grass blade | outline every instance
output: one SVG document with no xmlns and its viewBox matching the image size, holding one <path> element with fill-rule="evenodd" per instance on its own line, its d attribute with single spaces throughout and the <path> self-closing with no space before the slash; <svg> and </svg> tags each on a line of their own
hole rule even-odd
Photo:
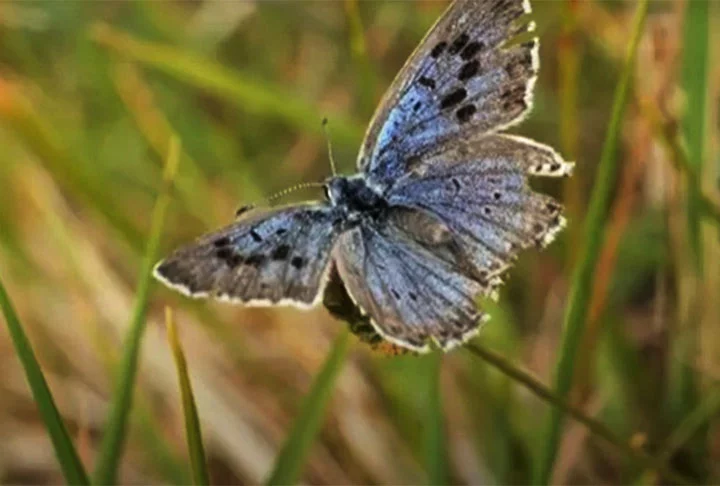
<svg viewBox="0 0 720 486">
<path fill-rule="evenodd" d="M 177 371 L 183 406 L 187 441 L 194 484 L 199 485 L 209 485 L 209 479 L 199 419 L 190 380 L 188 375 L 186 360 L 178 338 L 172 315 L 171 309 L 166 307 L 165 315 L 168 341 L 172 351 Z"/>
<path fill-rule="evenodd" d="M 575 358 L 581 342 L 589 308 L 593 277 L 604 239 L 603 231 L 615 182 L 617 169 L 616 154 L 626 102 L 630 86 L 638 46 L 646 19 L 648 0 L 640 0 L 635 15 L 632 38 L 626 57 L 625 65 L 615 92 L 611 118 L 604 145 L 586 220 L 584 247 L 574 274 L 565 316 L 563 340 L 555 378 L 556 393 L 561 397 L 567 397 L 572 386 Z M 562 432 L 564 414 L 561 409 L 552 408 L 546 425 L 545 442 L 534 470 L 533 484 L 549 484 Z"/>
<path fill-rule="evenodd" d="M 702 273 L 702 250 L 700 225 L 702 209 L 702 192 L 701 181 L 705 151 L 707 106 L 708 100 L 709 20 L 711 2 L 688 2 L 686 7 L 682 78 L 682 83 L 687 99 L 687 110 L 682 122 L 684 135 L 687 141 L 689 161 L 693 169 L 688 175 L 688 235 L 697 271 Z"/>
<path fill-rule="evenodd" d="M 427 358 L 427 371 L 428 393 L 426 407 L 426 424 L 424 428 L 425 438 L 424 436 L 426 458 L 425 459 L 430 485 L 441 485 L 450 484 L 447 454 L 447 446 L 445 438 L 445 426 L 442 402 L 441 385 L 441 375 L 443 352 L 436 352 Z"/>
<path fill-rule="evenodd" d="M 685 140 L 677 129 L 674 120 L 664 119 L 659 109 L 655 105 L 646 102 L 641 104 L 645 119 L 649 121 L 653 129 L 654 135 L 662 145 L 676 169 L 680 171 L 690 179 L 697 178 L 694 167 L 690 162 L 690 157 Z M 720 226 L 720 201 L 711 194 L 700 194 L 701 199 L 700 203 L 703 217 L 709 219 L 715 226 Z"/>
<path fill-rule="evenodd" d="M 572 0 L 564 0 L 563 5 L 563 25 L 557 45 L 558 49 L 558 65 L 560 114 L 559 127 L 562 150 L 567 160 L 577 160 L 580 135 L 580 127 L 578 103 L 579 99 L 579 82 L 582 57 L 579 32 L 577 26 L 577 3 Z M 580 170 L 576 170 L 575 176 L 567 179 L 564 186 L 563 199 L 569 221 L 578 221 L 582 219 L 584 201 L 583 192 L 583 180 Z M 568 229 L 568 257 L 566 265 L 570 266 L 576 261 L 577 253 L 582 235 L 580 225 L 571 225 Z"/>
<path fill-rule="evenodd" d="M 678 450 L 700 430 L 704 427 L 708 427 L 711 421 L 720 415 L 720 389 L 714 388 L 692 412 L 688 414 L 668 438 L 661 454 L 662 459 L 667 461 L 671 459 L 673 454 Z"/>
<path fill-rule="evenodd" d="M 233 103 L 241 109 L 258 116 L 265 117 L 269 114 L 280 118 L 301 131 L 311 130 L 322 135 L 319 112 L 312 105 L 278 86 L 272 86 L 267 83 L 244 77 L 240 72 L 234 71 L 214 62 L 194 56 L 182 50 L 169 46 L 152 43 L 136 39 L 105 24 L 99 24 L 93 31 L 94 39 L 101 44 L 132 60 L 157 69 L 180 80 L 221 97 Z M 362 137 L 363 129 L 359 124 L 338 113 L 332 113 L 327 116 L 332 121 L 333 131 L 339 143 L 356 146 Z"/>
<path fill-rule="evenodd" d="M 163 184 L 152 214 L 150 233 L 142 267 L 128 334 L 123 349 L 117 384 L 112 403 L 95 470 L 94 481 L 99 484 L 116 484 L 117 472 L 127 432 L 127 426 L 132 400 L 133 391 L 137 370 L 141 340 L 144 332 L 146 311 L 150 287 L 152 268 L 155 263 L 164 219 L 170 200 L 170 190 L 176 173 L 180 151 L 178 139 L 172 139 L 163 178 Z"/>
<path fill-rule="evenodd" d="M 63 422 L 41 369 L 36 359 L 30 343 L 14 310 L 9 297 L 1 281 L 0 284 L 0 304 L 17 354 L 25 371 L 28 383 L 51 440 L 67 484 L 89 484 L 88 477 Z"/>
<path fill-rule="evenodd" d="M 373 110 L 377 99 L 376 95 L 378 84 L 378 77 L 375 72 L 371 61 L 368 55 L 367 44 L 365 37 L 365 30 L 360 12 L 359 0 L 345 0 L 345 10 L 348 23 L 350 47 L 350 51 L 353 59 L 353 68 L 355 72 L 354 78 L 359 107 L 365 112 L 365 110 Z M 368 116 L 372 115 L 371 111 Z"/>
<path fill-rule="evenodd" d="M 276 460 L 273 470 L 266 481 L 266 485 L 285 485 L 297 483 L 310 448 L 320 428 L 325 409 L 331 395 L 336 378 L 340 370 L 347 352 L 349 343 L 349 332 L 345 329 L 336 340 L 332 349 L 302 406 L 300 412 L 286 441 Z"/>
<path fill-rule="evenodd" d="M 700 336 L 710 336 L 716 326 L 705 314 L 705 299 L 707 295 L 704 284 L 703 240 L 701 223 L 704 209 L 703 205 L 702 180 L 706 173 L 703 166 L 706 150 L 706 125 L 708 98 L 709 25 L 710 2 L 687 2 L 685 10 L 681 84 L 687 99 L 686 111 L 681 121 L 682 134 L 687 146 L 687 161 L 691 169 L 687 172 L 686 215 L 687 232 L 683 237 L 676 265 L 677 279 L 686 283 L 678 286 L 677 295 L 679 312 L 678 325 L 673 328 L 670 340 L 671 346 L 666 403 L 669 423 L 678 424 L 697 407 L 700 399 L 699 385 L 692 363 L 702 350 L 699 340 Z M 678 451 L 687 463 L 687 469 L 693 471 L 700 482 L 706 477 L 707 467 L 703 463 L 708 431 L 697 429 L 693 437 L 687 437 L 682 451 Z"/>
</svg>

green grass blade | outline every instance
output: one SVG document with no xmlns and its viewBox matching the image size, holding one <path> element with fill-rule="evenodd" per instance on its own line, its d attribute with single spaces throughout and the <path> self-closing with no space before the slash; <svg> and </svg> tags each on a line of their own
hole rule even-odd
<svg viewBox="0 0 720 486">
<path fill-rule="evenodd" d="M 182 400 L 187 440 L 194 485 L 206 485 L 210 483 L 199 420 L 191 383 L 188 374 L 186 360 L 173 322 L 171 310 L 167 306 L 166 311 L 166 325 L 168 341 L 172 351 L 177 371 Z"/>
<path fill-rule="evenodd" d="M 676 128 L 676 124 L 671 120 L 664 120 L 658 108 L 646 102 L 642 107 L 645 117 L 650 123 L 653 129 L 655 137 L 660 141 L 671 160 L 677 169 L 681 171 L 690 179 L 697 180 L 694 165 L 691 164 L 686 142 L 679 132 Z M 720 202 L 717 197 L 707 194 L 700 194 L 701 199 L 700 204 L 702 212 L 702 216 L 708 219 L 717 226 L 720 226 Z"/>
<path fill-rule="evenodd" d="M 36 359 L 30 343 L 14 310 L 9 297 L 1 281 L 0 284 L 0 306 L 5 317 L 6 323 L 18 356 L 25 371 L 28 383 L 51 440 L 67 484 L 89 484 L 88 477 L 63 422 L 41 369 Z"/>
<path fill-rule="evenodd" d="M 688 176 L 688 236 L 697 272 L 702 273 L 702 250 L 700 225 L 702 209 L 702 194 L 701 179 L 703 172 L 703 162 L 705 154 L 706 126 L 708 99 L 709 23 L 711 2 L 701 1 L 690 1 L 686 5 L 683 53 L 682 83 L 687 99 L 686 115 L 681 122 L 688 149 L 688 161 L 693 169 Z"/>
<path fill-rule="evenodd" d="M 275 116 L 304 132 L 309 130 L 319 134 L 323 134 L 318 110 L 288 90 L 270 83 L 252 79 L 212 61 L 198 57 L 170 46 L 152 43 L 136 39 L 105 24 L 99 24 L 93 31 L 94 39 L 101 44 L 132 60 L 154 68 L 191 85 L 212 93 L 233 103 L 239 108 L 260 117 Z M 363 134 L 363 127 L 339 113 L 332 113 L 327 115 L 332 124 L 333 132 L 338 142 L 347 145 L 357 146 Z"/>
<path fill-rule="evenodd" d="M 617 173 L 616 153 L 638 46 L 646 19 L 648 0 L 640 0 L 635 15 L 632 38 L 626 57 L 625 65 L 615 92 L 611 120 L 605 140 L 586 219 L 584 245 L 578 264 L 574 273 L 565 316 L 563 340 L 555 377 L 555 387 L 559 397 L 567 397 L 571 389 L 576 356 L 585 326 L 592 290 L 593 277 L 604 239 L 604 224 L 606 220 Z M 534 469 L 533 482 L 537 484 L 549 484 L 562 432 L 564 414 L 561 409 L 552 408 L 545 428 L 544 443 L 540 450 L 540 455 Z"/>
<path fill-rule="evenodd" d="M 309 453 L 313 442 L 320 429 L 326 406 L 333 390 L 335 381 L 344 361 L 349 345 L 349 332 L 345 329 L 336 340 L 332 349 L 302 406 L 291 431 L 277 458 L 273 469 L 266 481 L 266 485 L 287 485 L 297 483 L 302 472 L 302 468 Z"/>
<path fill-rule="evenodd" d="M 365 110 L 372 110 L 367 114 L 370 116 L 375 106 L 377 98 L 376 94 L 379 80 L 367 51 L 367 43 L 365 37 L 365 30 L 360 12 L 360 4 L 358 0 L 345 0 L 345 8 L 349 31 L 350 51 L 353 61 L 355 91 L 358 101 L 358 105 L 365 113 Z"/>
<path fill-rule="evenodd" d="M 696 327 L 695 322 L 705 326 L 707 320 L 703 315 L 706 307 L 703 298 L 704 275 L 702 221 L 712 207 L 709 197 L 703 196 L 702 183 L 706 150 L 706 139 L 708 108 L 709 17 L 710 11 L 709 2 L 687 2 L 684 23 L 681 82 L 687 100 L 685 112 L 680 124 L 681 130 L 666 130 L 680 166 L 684 170 L 687 190 L 686 201 L 686 233 L 680 238 L 682 252 L 678 252 L 676 265 L 677 279 L 686 283 L 678 287 L 678 306 L 680 310 L 678 323 L 670 340 L 671 347 L 666 398 L 666 422 L 678 426 L 664 454 L 678 452 L 687 468 L 702 482 L 708 471 L 703 459 L 707 453 L 707 430 L 699 427 L 688 428 L 698 410 L 701 397 L 695 371 L 691 365 L 700 350 L 698 335 L 705 335 L 704 329 Z M 694 432 L 692 437 L 683 435 L 690 430 Z M 682 450 L 676 450 L 679 444 L 683 445 Z"/>
<path fill-rule="evenodd" d="M 559 105 L 560 109 L 559 130 L 562 151 L 567 160 L 577 160 L 579 152 L 580 129 L 579 110 L 580 79 L 582 58 L 577 16 L 577 4 L 572 0 L 564 0 L 562 6 L 562 17 L 563 23 L 558 48 Z M 571 221 L 578 221 L 582 219 L 584 201 L 583 190 L 584 181 L 580 170 L 575 170 L 575 176 L 567 179 L 563 189 L 563 200 L 567 217 Z M 580 225 L 569 225 L 567 238 L 569 242 L 567 246 L 568 252 L 566 263 L 569 267 L 576 261 L 577 253 L 582 235 Z"/>
<path fill-rule="evenodd" d="M 704 333 L 703 329 L 695 327 L 695 322 L 705 326 L 703 280 L 704 268 L 701 223 L 705 208 L 702 187 L 702 179 L 705 174 L 703 163 L 706 152 L 706 126 L 708 98 L 709 25 L 710 3 L 702 1 L 686 3 L 682 59 L 683 59 L 681 82 L 687 101 L 686 110 L 681 123 L 682 133 L 687 149 L 687 162 L 691 170 L 687 171 L 687 205 L 686 209 L 687 233 L 683 236 L 686 248 L 676 265 L 678 278 L 689 283 L 678 287 L 679 322 L 671 338 L 671 356 L 667 396 L 668 423 L 678 424 L 697 407 L 699 400 L 699 388 L 692 363 L 700 352 L 699 335 Z M 687 437 L 682 451 L 689 469 L 695 472 L 701 482 L 707 469 L 702 459 L 705 455 L 707 432 L 698 429 L 693 438 Z"/>
<path fill-rule="evenodd" d="M 710 393 L 706 395 L 701 403 L 689 414 L 684 419 L 667 440 L 661 454 L 662 459 L 668 461 L 676 451 L 680 448 L 698 432 L 703 426 L 708 427 L 711 421 L 720 415 L 720 389 L 716 387 Z"/>
<path fill-rule="evenodd" d="M 447 453 L 447 446 L 445 438 L 445 425 L 442 402 L 441 383 L 441 375 L 443 352 L 436 352 L 432 355 L 427 357 L 427 373 L 428 393 L 426 407 L 426 422 L 424 426 L 425 459 L 430 485 L 442 485 L 449 484 L 449 471 Z"/>
<path fill-rule="evenodd" d="M 107 485 L 116 483 L 118 467 L 127 433 L 127 426 L 132 400 L 133 391 L 137 370 L 141 340 L 145 329 L 145 319 L 151 280 L 152 269 L 156 261 L 163 222 L 170 200 L 170 190 L 176 173 L 180 150 L 178 139 L 172 139 L 163 179 L 163 185 L 152 213 L 150 233 L 143 262 L 132 315 L 120 365 L 118 380 L 111 407 L 96 466 L 94 478 L 94 483 Z"/>
</svg>

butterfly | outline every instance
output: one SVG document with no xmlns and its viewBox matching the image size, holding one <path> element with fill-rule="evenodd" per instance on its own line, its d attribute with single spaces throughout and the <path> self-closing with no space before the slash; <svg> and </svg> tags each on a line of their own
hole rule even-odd
<svg viewBox="0 0 720 486">
<path fill-rule="evenodd" d="M 522 137 L 499 132 L 522 121 L 531 107 L 533 89 L 539 67 L 537 38 L 530 38 L 534 29 L 528 0 L 456 0 L 443 14 L 406 63 L 383 98 L 369 126 L 358 156 L 356 175 L 330 177 L 324 184 L 326 200 L 243 212 L 234 223 L 175 251 L 154 268 L 157 279 L 190 297 L 208 297 L 248 305 L 289 305 L 311 309 L 338 286 L 378 339 L 411 351 L 426 352 L 436 347 L 448 350 L 472 338 L 488 316 L 476 305 L 480 297 L 496 297 L 503 275 L 523 249 L 548 245 L 565 223 L 561 205 L 551 197 L 533 191 L 528 184 L 528 176 L 569 176 L 573 167 L 550 147 Z"/>
</svg>

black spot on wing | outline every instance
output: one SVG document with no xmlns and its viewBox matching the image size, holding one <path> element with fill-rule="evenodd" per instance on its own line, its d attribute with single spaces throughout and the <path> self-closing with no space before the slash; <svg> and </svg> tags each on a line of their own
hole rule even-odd
<svg viewBox="0 0 720 486">
<path fill-rule="evenodd" d="M 219 259 L 224 260 L 230 258 L 233 252 L 228 248 L 220 248 L 215 252 L 215 256 Z"/>
<path fill-rule="evenodd" d="M 252 238 L 255 242 L 260 242 L 263 240 L 261 236 L 253 229 L 249 231 L 249 233 Z"/>
<path fill-rule="evenodd" d="M 261 254 L 255 254 L 247 257 L 244 261 L 245 264 L 248 265 L 252 266 L 257 267 L 261 266 L 266 260 L 267 258 L 265 255 Z"/>
<path fill-rule="evenodd" d="M 443 41 L 441 42 L 440 42 L 432 49 L 430 54 L 432 58 L 438 58 L 445 50 L 447 46 L 447 42 Z"/>
<path fill-rule="evenodd" d="M 469 79 L 478 74 L 479 70 L 480 64 L 478 60 L 474 60 L 466 63 L 462 66 L 458 75 L 458 79 L 461 81 L 465 81 Z"/>
<path fill-rule="evenodd" d="M 435 80 L 431 78 L 425 76 L 421 76 L 418 80 L 418 83 L 430 89 L 435 89 L 436 85 Z"/>
<path fill-rule="evenodd" d="M 454 40 L 448 51 L 452 55 L 458 54 L 469 41 L 469 36 L 463 32 Z"/>
<path fill-rule="evenodd" d="M 405 162 L 405 166 L 407 171 L 414 170 L 422 161 L 422 157 L 421 157 L 417 155 L 412 155 L 406 159 Z"/>
<path fill-rule="evenodd" d="M 290 247 L 287 245 L 279 245 L 273 252 L 271 256 L 272 259 L 277 261 L 284 260 L 286 259 L 290 251 Z"/>
<path fill-rule="evenodd" d="M 457 118 L 460 123 L 465 123 L 470 120 L 472 116 L 476 113 L 477 109 L 474 104 L 469 104 L 464 106 L 457 110 L 456 115 Z"/>
<path fill-rule="evenodd" d="M 484 49 L 484 44 L 481 42 L 472 42 L 467 44 L 460 54 L 460 57 L 464 60 L 469 60 L 473 58 L 477 53 Z"/>
<path fill-rule="evenodd" d="M 305 264 L 305 260 L 298 256 L 296 256 L 291 259 L 291 264 L 294 268 L 299 269 L 301 269 Z"/>
<path fill-rule="evenodd" d="M 242 257 L 229 248 L 223 247 L 218 249 L 215 253 L 216 257 L 224 262 L 228 267 L 232 268 L 236 267 L 242 263 Z"/>
<path fill-rule="evenodd" d="M 217 248 L 228 246 L 230 243 L 230 239 L 227 237 L 220 237 L 212 242 L 213 246 Z"/>
<path fill-rule="evenodd" d="M 467 95 L 467 91 L 463 88 L 458 88 L 443 98 L 440 105 L 442 109 L 448 108 L 457 105 L 465 99 Z"/>
</svg>

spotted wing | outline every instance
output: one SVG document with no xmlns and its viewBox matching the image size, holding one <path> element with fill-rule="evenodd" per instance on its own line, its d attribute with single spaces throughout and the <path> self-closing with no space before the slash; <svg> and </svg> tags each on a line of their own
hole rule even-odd
<svg viewBox="0 0 720 486">
<path fill-rule="evenodd" d="M 410 171 L 397 181 L 387 196 L 390 205 L 421 210 L 446 224 L 470 266 L 469 274 L 481 280 L 503 272 L 513 261 L 520 250 L 532 246 L 543 246 L 551 241 L 564 224 L 561 205 L 552 198 L 534 191 L 528 186 L 528 175 L 549 176 L 570 175 L 573 165 L 564 161 L 552 148 L 521 137 L 495 134 L 468 141 L 438 146 L 412 165 Z"/>
<path fill-rule="evenodd" d="M 531 106 L 532 90 L 538 67 L 537 55 L 538 41 L 534 39 L 521 43 L 507 44 L 520 34 L 534 30 L 534 24 L 523 15 L 530 12 L 529 2 L 525 0 L 456 0 L 432 29 L 398 75 L 382 101 L 367 132 L 358 160 L 359 169 L 366 172 L 373 183 L 387 187 L 404 172 L 407 162 L 423 155 L 427 150 L 450 139 L 461 139 L 470 134 L 485 133 L 502 129 L 518 122 Z"/>
<path fill-rule="evenodd" d="M 334 252 L 336 266 L 347 293 L 360 310 L 369 316 L 370 323 L 383 339 L 401 347 L 419 352 L 430 351 L 432 341 L 446 350 L 465 341 L 477 331 L 485 316 L 476 307 L 475 297 L 491 293 L 491 283 L 481 283 L 466 276 L 457 270 L 457 262 L 451 248 L 446 246 L 448 234 L 438 222 L 415 220 L 418 211 L 411 211 L 399 218 L 392 216 L 386 224 L 378 225 L 368 221 L 340 236 Z M 403 219 L 417 231 L 409 231 L 400 224 Z"/>
<path fill-rule="evenodd" d="M 308 204 L 301 206 L 292 206 L 258 214 L 254 212 L 223 229 L 205 236 L 193 243 L 177 250 L 155 267 L 155 276 L 163 283 L 191 297 L 211 297 L 252 305 L 292 305 L 309 308 L 319 302 L 327 275 L 331 251 L 344 223 L 341 213 L 333 207 L 319 204 Z"/>
</svg>

